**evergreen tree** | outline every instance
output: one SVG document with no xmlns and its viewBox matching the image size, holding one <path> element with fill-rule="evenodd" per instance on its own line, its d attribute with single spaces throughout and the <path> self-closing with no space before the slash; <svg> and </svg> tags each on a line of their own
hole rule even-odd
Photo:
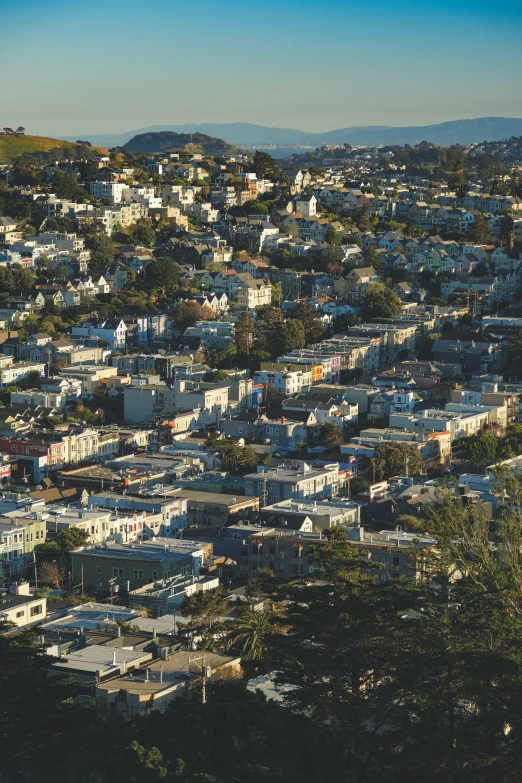
<svg viewBox="0 0 522 783">
<path fill-rule="evenodd" d="M 253 318 L 246 312 L 242 312 L 235 325 L 234 334 L 235 343 L 238 353 L 247 356 L 250 354 L 253 343 L 253 337 L 255 329 Z"/>
<path fill-rule="evenodd" d="M 484 215 L 481 212 L 475 219 L 469 232 L 469 238 L 474 242 L 478 244 L 486 244 L 490 243 L 492 237 L 490 228 Z"/>
<path fill-rule="evenodd" d="M 324 337 L 324 328 L 317 313 L 308 301 L 298 303 L 294 310 L 290 311 L 289 317 L 297 320 L 301 322 L 304 328 L 305 336 L 305 345 L 307 345 L 318 342 Z"/>
</svg>

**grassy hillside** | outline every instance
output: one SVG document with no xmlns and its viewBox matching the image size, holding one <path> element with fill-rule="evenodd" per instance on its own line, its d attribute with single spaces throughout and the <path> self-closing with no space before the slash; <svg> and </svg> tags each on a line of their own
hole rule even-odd
<svg viewBox="0 0 522 783">
<path fill-rule="evenodd" d="M 149 154 L 161 152 L 174 152 L 183 151 L 208 155 L 214 155 L 231 154 L 239 149 L 220 138 L 211 137 L 200 133 L 178 133 L 169 131 L 145 133 L 136 135 L 124 145 L 127 150 L 137 153 Z"/>
<path fill-rule="evenodd" d="M 58 148 L 69 148 L 78 146 L 73 143 L 57 139 L 30 135 L 20 136 L 0 135 L 0 161 L 8 161 L 18 156 L 26 153 L 45 152 Z"/>
</svg>

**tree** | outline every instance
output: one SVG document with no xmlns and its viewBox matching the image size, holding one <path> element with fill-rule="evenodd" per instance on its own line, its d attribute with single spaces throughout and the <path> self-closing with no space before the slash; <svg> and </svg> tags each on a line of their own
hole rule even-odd
<svg viewBox="0 0 522 783">
<path fill-rule="evenodd" d="M 38 552 L 55 552 L 59 551 L 65 553 L 77 548 L 85 546 L 90 541 L 90 534 L 86 530 L 76 527 L 72 527 L 68 529 L 60 531 L 56 536 L 53 541 L 47 541 L 38 547 Z"/>
<path fill-rule="evenodd" d="M 255 329 L 254 320 L 247 312 L 242 312 L 235 325 L 234 335 L 235 343 L 238 353 L 247 356 L 250 354 L 253 342 L 253 337 Z"/>
<path fill-rule="evenodd" d="M 144 221 L 141 221 L 127 228 L 127 233 L 132 243 L 142 245 L 146 247 L 153 247 L 156 240 L 156 235 L 151 225 Z"/>
<path fill-rule="evenodd" d="M 364 660 L 365 651 L 361 650 L 364 637 L 363 630 L 365 623 L 370 622 L 370 596 L 365 600 L 372 586 L 362 574 L 363 558 L 354 545 L 348 541 L 344 527 L 335 527 L 326 531 L 326 537 L 320 542 L 310 544 L 307 549 L 307 559 L 312 568 L 312 573 L 292 591 L 285 586 L 287 611 L 284 620 L 291 628 L 288 635 L 274 638 L 276 645 L 281 648 L 280 653 L 282 674 L 281 681 L 298 687 L 288 693 L 288 702 L 299 709 L 305 709 L 319 723 L 326 720 L 335 722 L 345 716 L 346 702 L 352 698 L 357 699 L 371 679 L 367 673 L 368 662 Z M 321 660 L 320 671 L 316 668 Z"/>
<path fill-rule="evenodd" d="M 42 184 L 45 180 L 45 170 L 40 161 L 32 158 L 23 158 L 23 157 L 14 162 L 10 175 L 10 182 L 17 186 L 36 186 Z"/>
<path fill-rule="evenodd" d="M 213 370 L 215 371 L 208 372 L 202 377 L 203 382 L 212 382 L 212 383 L 220 381 L 225 381 L 230 378 L 229 374 L 223 370 Z"/>
<path fill-rule="evenodd" d="M 324 327 L 317 313 L 307 300 L 299 303 L 293 310 L 289 312 L 289 318 L 297 320 L 301 322 L 304 328 L 306 345 L 318 342 L 324 337 Z"/>
<path fill-rule="evenodd" d="M 172 259 L 165 257 L 161 257 L 150 260 L 145 269 L 143 281 L 145 289 L 151 291 L 156 290 L 163 296 L 168 296 L 173 294 L 177 291 L 179 283 L 180 271 L 178 266 Z"/>
<path fill-rule="evenodd" d="M 21 774 L 25 779 L 33 766 L 28 758 L 35 754 L 38 746 L 46 745 L 65 731 L 77 728 L 76 710 L 71 703 L 71 697 L 77 693 L 78 689 L 69 678 L 56 671 L 49 677 L 49 659 L 37 644 L 35 633 L 23 630 L 12 637 L 0 632 L 0 686 L 3 697 L 0 704 L 0 720 L 2 727 L 0 734 L 0 755 L 2 759 L 2 776 L 7 783 L 13 783 Z M 36 781 L 39 773 L 33 768 L 30 780 Z M 2 631 L 7 630 L 3 624 Z"/>
<path fill-rule="evenodd" d="M 340 247 L 332 245 L 322 251 L 321 255 L 321 259 L 324 264 L 324 267 L 327 273 L 336 276 L 341 275 L 343 270 L 343 253 Z"/>
<path fill-rule="evenodd" d="M 66 569 L 50 561 L 43 561 L 38 569 L 38 576 L 40 583 L 50 586 L 56 589 L 61 590 L 63 586 L 67 573 Z"/>
<path fill-rule="evenodd" d="M 344 440 L 341 428 L 336 423 L 328 423 L 323 426 L 322 445 L 326 447 L 330 451 L 339 451 L 340 446 L 344 445 Z"/>
<path fill-rule="evenodd" d="M 271 299 L 273 304 L 280 306 L 282 302 L 283 298 L 283 291 L 281 283 L 277 282 L 272 286 L 271 295 Z"/>
<path fill-rule="evenodd" d="M 93 161 L 83 161 L 78 164 L 78 168 L 81 180 L 88 182 L 93 181 L 97 179 L 99 174 L 99 169 L 97 164 Z"/>
<path fill-rule="evenodd" d="M 274 623 L 274 617 L 270 612 L 248 611 L 239 616 L 233 623 L 226 639 L 226 643 L 228 647 L 246 661 L 258 661 L 264 658 L 266 653 L 267 641 L 275 632 L 280 630 Z"/>
<path fill-rule="evenodd" d="M 229 471 L 233 474 L 243 474 L 254 471 L 257 467 L 258 461 L 253 450 L 250 447 L 242 446 L 237 442 L 230 440 L 209 439 L 207 443 L 209 449 L 219 454 L 224 469 Z"/>
<path fill-rule="evenodd" d="M 192 326 L 198 321 L 205 320 L 213 320 L 217 317 L 212 309 L 205 305 L 201 305 L 197 302 L 191 301 L 185 301 L 178 304 L 174 312 L 173 321 L 177 329 L 184 332 L 187 327 Z"/>
<path fill-rule="evenodd" d="M 69 272 L 67 268 L 63 266 L 56 266 L 53 273 L 55 278 L 59 280 L 66 280 L 69 275 Z"/>
<path fill-rule="evenodd" d="M 222 586 L 211 590 L 200 591 L 184 598 L 181 604 L 181 613 L 183 617 L 191 617 L 191 622 L 186 626 L 194 636 L 202 638 L 198 645 L 203 649 L 208 649 L 216 644 L 215 636 L 221 636 L 222 623 L 227 611 L 227 599 Z"/>
<path fill-rule="evenodd" d="M 85 232 L 85 245 L 91 252 L 89 267 L 93 269 L 103 269 L 113 263 L 116 252 L 116 247 L 112 240 L 107 236 L 102 224 L 101 231 L 97 224 L 91 224 Z"/>
<path fill-rule="evenodd" d="M 285 353 L 294 349 L 299 349 L 304 347 L 306 343 L 305 326 L 302 322 L 296 319 L 289 318 L 285 323 L 282 331 L 283 343 L 283 349 Z"/>
<path fill-rule="evenodd" d="M 77 229 L 76 223 L 73 219 L 64 216 L 58 217 L 48 218 L 45 223 L 45 230 L 49 232 L 66 233 L 74 233 Z M 38 259 L 38 263 L 42 257 L 41 255 Z"/>
<path fill-rule="evenodd" d="M 470 240 L 479 244 L 486 244 L 490 243 L 492 237 L 490 228 L 483 213 L 479 213 L 476 217 L 468 233 Z"/>
<path fill-rule="evenodd" d="M 340 233 L 331 227 L 329 227 L 325 234 L 324 241 L 328 244 L 332 246 L 339 246 L 342 242 L 342 237 Z"/>
<path fill-rule="evenodd" d="M 34 283 L 34 277 L 28 269 L 23 268 L 21 264 L 16 263 L 9 267 L 0 267 L 0 293 L 13 293 L 22 291 L 32 287 Z"/>
<path fill-rule="evenodd" d="M 522 379 L 522 329 L 520 328 L 509 331 L 507 341 L 507 371 L 511 377 L 514 377 L 518 379 Z"/>
<path fill-rule="evenodd" d="M 385 318 L 402 313 L 402 303 L 398 296 L 386 286 L 384 284 L 375 282 L 368 284 L 363 294 L 362 301 L 362 317 L 369 320 Z"/>
<path fill-rule="evenodd" d="M 499 444 L 498 440 L 492 433 L 482 432 L 469 438 L 468 450 L 471 458 L 475 463 L 480 464 L 484 462 L 493 460 L 495 458 Z"/>
<path fill-rule="evenodd" d="M 237 210 L 243 215 L 268 215 L 269 211 L 268 207 L 265 203 L 255 200 L 249 200 L 241 207 Z"/>
<path fill-rule="evenodd" d="M 255 172 L 256 176 L 259 178 L 271 179 L 273 181 L 277 181 L 280 177 L 281 172 L 276 161 L 272 156 L 265 152 L 259 150 L 255 152 L 251 166 L 251 170 Z"/>
<path fill-rule="evenodd" d="M 395 475 L 405 475 L 406 473 L 411 476 L 419 473 L 422 467 L 422 459 L 418 450 L 408 444 L 397 442 L 389 442 L 380 444 L 375 450 L 374 456 L 376 475 L 379 480 Z"/>
<path fill-rule="evenodd" d="M 370 245 L 364 252 L 363 255 L 364 261 L 366 266 L 371 266 L 378 270 L 381 266 L 381 258 L 379 253 L 374 245 Z"/>
<path fill-rule="evenodd" d="M 85 189 L 81 187 L 75 177 L 63 171 L 55 171 L 52 176 L 50 186 L 52 192 L 56 194 L 59 198 L 70 201 L 78 201 L 83 202 L 89 200 L 89 195 Z"/>
</svg>

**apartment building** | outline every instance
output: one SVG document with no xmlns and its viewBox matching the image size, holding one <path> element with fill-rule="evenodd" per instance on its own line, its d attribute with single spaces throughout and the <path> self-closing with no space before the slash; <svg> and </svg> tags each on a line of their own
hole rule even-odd
<svg viewBox="0 0 522 783">
<path fill-rule="evenodd" d="M 411 413 L 391 413 L 389 419 L 389 427 L 417 431 L 442 432 L 449 430 L 452 442 L 455 438 L 472 435 L 481 430 L 488 423 L 489 411 L 485 410 L 473 412 L 442 411 L 435 409 L 429 409 Z"/>
<path fill-rule="evenodd" d="M 259 497 L 261 506 L 269 505 L 290 499 L 325 499 L 337 496 L 341 486 L 344 486 L 344 474 L 340 475 L 338 462 L 315 468 L 304 461 L 295 466 L 281 466 L 275 469 L 263 470 L 263 466 L 258 466 L 258 472 L 245 475 L 245 495 L 251 497 Z"/>
<path fill-rule="evenodd" d="M 262 370 L 256 371 L 253 376 L 253 380 L 254 384 L 261 384 L 265 386 L 269 386 L 286 395 L 298 393 L 312 385 L 312 374 L 311 370 L 290 370 L 286 369 Z"/>
<path fill-rule="evenodd" d="M 15 385 L 19 382 L 28 380 L 31 373 L 39 373 L 42 377 L 45 372 L 45 364 L 34 362 L 21 362 L 15 363 L 12 356 L 0 356 L 0 388 L 3 389 L 11 385 Z"/>
<path fill-rule="evenodd" d="M 71 552 L 72 578 L 74 584 L 83 584 L 85 590 L 95 590 L 99 594 L 109 594 L 114 587 L 133 590 L 148 583 L 169 579 L 177 575 L 198 576 L 206 554 L 206 549 L 197 544 L 162 538 L 138 542 L 132 544 L 110 543 L 103 547 L 88 547 Z"/>
</svg>

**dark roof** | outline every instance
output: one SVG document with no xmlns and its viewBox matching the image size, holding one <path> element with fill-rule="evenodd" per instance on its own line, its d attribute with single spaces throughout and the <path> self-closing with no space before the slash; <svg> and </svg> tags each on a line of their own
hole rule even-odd
<svg viewBox="0 0 522 783">
<path fill-rule="evenodd" d="M 38 600 L 35 596 L 29 595 L 31 596 L 21 595 L 7 594 L 0 597 L 0 613 L 5 610 L 31 602 Z"/>
</svg>

